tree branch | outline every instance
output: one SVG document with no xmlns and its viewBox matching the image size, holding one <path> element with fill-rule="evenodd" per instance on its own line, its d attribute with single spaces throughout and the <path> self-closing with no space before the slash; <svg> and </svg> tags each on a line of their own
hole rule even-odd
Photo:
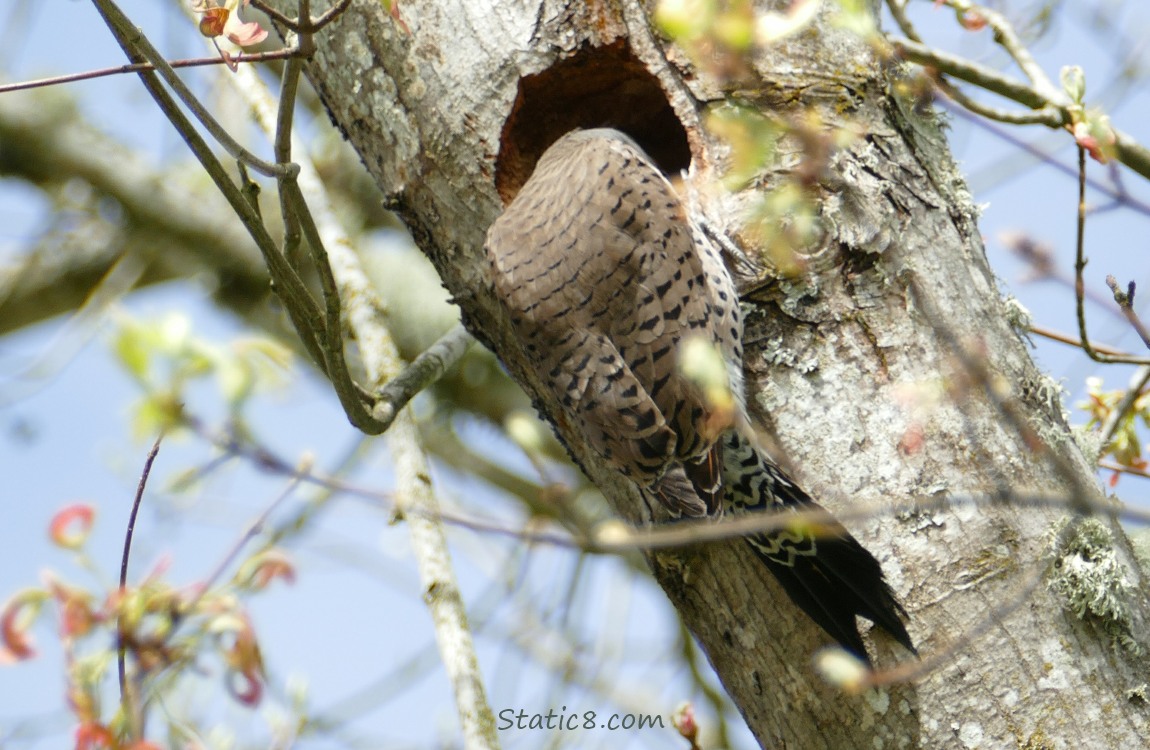
<svg viewBox="0 0 1150 750">
<path fill-rule="evenodd" d="M 893 39 L 889 41 L 898 54 L 913 62 L 932 67 L 943 73 L 967 82 L 1021 104 L 1034 111 L 1032 118 L 1006 113 L 1006 122 L 1024 121 L 1053 128 L 1062 128 L 1071 122 L 1064 96 L 1050 93 L 1048 86 L 1039 87 L 1022 83 L 978 63 L 934 49 L 911 39 Z M 1142 176 L 1150 180 L 1150 151 L 1126 133 L 1114 129 L 1116 158 Z M 984 107 L 982 113 L 989 115 L 997 110 Z"/>
<path fill-rule="evenodd" d="M 396 466 L 398 512 L 407 520 L 427 604 L 431 612 L 442 659 L 452 683 L 466 748 L 498 748 L 494 717 L 487 702 L 462 597 L 452 569 L 438 503 L 430 483 L 430 468 L 410 409 L 399 410 L 387 435 Z M 324 290 L 326 299 L 347 300 L 347 320 L 358 344 L 370 382 L 380 384 L 402 374 L 398 351 L 380 315 L 382 307 L 327 196 L 322 181 L 302 146 L 290 143 L 270 94 L 254 72 L 246 68 L 235 76 L 238 89 L 255 110 L 262 129 L 285 150 L 291 144 L 299 168 L 298 179 L 281 184 L 281 189 L 300 191 L 295 205 L 313 252 L 328 252 L 315 258 L 322 275 L 326 271 L 334 288 Z M 342 346 L 338 311 L 328 310 L 329 317 L 336 325 L 337 340 L 327 344 Z"/>
</svg>

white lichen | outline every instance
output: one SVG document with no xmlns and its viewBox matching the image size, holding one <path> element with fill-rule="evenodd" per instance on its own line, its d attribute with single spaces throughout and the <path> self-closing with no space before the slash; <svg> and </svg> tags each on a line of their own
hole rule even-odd
<svg viewBox="0 0 1150 750">
<path fill-rule="evenodd" d="M 1136 653 L 1141 650 L 1132 636 L 1132 622 L 1128 602 L 1133 586 L 1115 552 L 1113 534 L 1100 520 L 1088 518 L 1074 521 L 1064 519 L 1054 527 L 1051 534 L 1054 556 L 1054 568 L 1049 587 L 1062 596 L 1068 608 L 1081 619 L 1091 618 L 1099 622 L 1117 645 Z"/>
<path fill-rule="evenodd" d="M 1076 425 L 1071 428 L 1073 440 L 1081 452 L 1087 465 L 1095 465 L 1100 457 L 1106 441 L 1104 436 L 1098 429 L 1085 425 Z"/>
<path fill-rule="evenodd" d="M 1128 531 L 1128 536 L 1130 540 L 1135 557 L 1144 574 L 1150 572 L 1150 528 L 1133 528 Z"/>
<path fill-rule="evenodd" d="M 1033 317 L 1030 311 L 1016 298 L 1012 295 L 1008 295 L 1003 299 L 1005 317 L 1009 325 L 1018 333 L 1025 338 L 1029 333 L 1033 323 Z"/>
</svg>

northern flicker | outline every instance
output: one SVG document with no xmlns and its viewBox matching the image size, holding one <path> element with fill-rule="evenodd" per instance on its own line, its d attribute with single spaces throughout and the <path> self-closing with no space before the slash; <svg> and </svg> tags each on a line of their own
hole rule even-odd
<svg viewBox="0 0 1150 750">
<path fill-rule="evenodd" d="M 486 245 L 496 293 L 505 306 L 527 359 L 561 404 L 564 419 L 575 427 L 594 451 L 677 517 L 700 517 L 786 509 L 821 509 L 761 449 L 748 420 L 743 401 L 742 328 L 736 287 L 717 250 L 694 229 L 673 187 L 634 140 L 611 128 L 568 132 L 543 154 L 530 178 L 488 232 Z M 816 537 L 809 522 L 746 538 L 799 607 L 845 648 L 867 660 L 855 618 L 858 614 L 876 623 L 912 652 L 914 648 L 901 619 L 906 616 L 886 581 L 878 561 L 839 523 L 821 523 Z M 683 354 L 693 340 L 709 344 L 721 359 L 727 403 L 685 372 Z"/>
</svg>

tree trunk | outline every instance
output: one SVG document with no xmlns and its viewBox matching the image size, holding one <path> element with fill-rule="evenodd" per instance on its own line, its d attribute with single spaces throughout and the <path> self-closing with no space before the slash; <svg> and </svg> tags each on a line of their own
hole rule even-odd
<svg viewBox="0 0 1150 750">
<path fill-rule="evenodd" d="M 556 403 L 526 367 L 487 279 L 483 234 L 549 143 L 571 128 L 609 125 L 629 132 L 669 171 L 695 164 L 692 179 L 711 219 L 736 235 L 752 192 L 720 198 L 714 186 L 726 149 L 701 128 L 707 103 L 731 99 L 784 118 L 815 112 L 827 128 L 849 124 L 861 135 L 829 157 L 829 168 L 815 180 L 824 234 L 804 252 L 802 277 L 757 282 L 746 289 L 748 401 L 773 434 L 802 485 L 832 511 L 844 516 L 853 504 L 897 505 L 948 498 L 1033 496 L 1068 498 L 1086 486 L 1093 502 L 1102 496 L 1059 411 L 1056 388 L 1035 367 L 994 282 L 975 222 L 976 212 L 934 117 L 895 97 L 899 75 L 858 38 L 819 17 L 811 28 L 752 57 L 738 84 L 722 90 L 650 29 L 647 6 L 635 0 L 424 0 L 400 4 L 407 34 L 377 0 L 355 0 L 341 20 L 322 34 L 308 73 L 333 117 L 440 273 L 474 334 L 498 352 L 621 515 L 638 523 L 646 513 L 634 487 L 601 464 L 560 417 Z M 651 556 L 656 577 L 699 641 L 762 747 L 1136 747 L 1148 732 L 1147 707 L 1131 698 L 1150 666 L 1133 648 L 1115 646 L 1115 627 L 1141 635 L 1148 620 L 1141 576 L 1119 531 L 1112 541 L 1133 589 L 1114 588 L 1129 621 L 1078 620 L 1047 585 L 915 682 L 849 696 L 820 680 L 810 658 L 827 637 L 789 601 L 745 545 L 732 542 Z M 909 629 L 924 657 L 960 643 L 997 607 L 1022 595 L 1022 580 L 1049 560 L 1052 531 L 1066 508 L 1008 503 L 936 507 L 845 522 L 879 560 L 910 613 Z M 754 181 L 753 191 L 780 185 L 800 156 L 797 141 L 784 139 L 774 171 Z M 913 659 L 888 639 L 872 639 L 876 664 L 885 669 Z"/>
</svg>

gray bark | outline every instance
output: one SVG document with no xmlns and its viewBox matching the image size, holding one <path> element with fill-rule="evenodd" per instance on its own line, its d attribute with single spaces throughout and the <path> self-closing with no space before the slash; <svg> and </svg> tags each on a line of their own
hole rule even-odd
<svg viewBox="0 0 1150 750">
<path fill-rule="evenodd" d="M 815 111 L 828 126 L 852 122 L 863 135 L 834 154 L 817 185 L 825 234 L 807 254 L 801 279 L 764 279 L 748 288 L 747 368 L 750 400 L 807 489 L 833 511 L 844 513 L 853 505 L 1017 493 L 1067 499 L 1084 487 L 1098 501 L 1091 468 L 1072 441 L 1050 390 L 1015 330 L 986 261 L 969 196 L 933 117 L 917 113 L 889 93 L 895 76 L 866 44 L 821 20 L 809 30 L 754 57 L 742 80 L 722 91 L 650 30 L 646 7 L 634 0 L 420 1 L 401 5 L 410 35 L 389 19 L 378 0 L 356 0 L 343 18 L 321 36 L 308 73 L 329 111 L 442 276 L 474 334 L 495 349 L 545 414 L 558 415 L 557 405 L 527 368 L 487 281 L 482 237 L 501 207 L 497 184 L 509 195 L 547 143 L 573 127 L 609 124 L 629 131 L 646 145 L 668 143 L 663 163 L 682 167 L 682 144 L 689 144 L 706 212 L 735 234 L 750 194 L 708 200 L 725 152 L 700 126 L 706 102 L 728 97 L 783 116 Z M 809 656 L 827 639 L 788 600 L 744 546 L 733 542 L 652 556 L 654 574 L 698 640 L 763 747 L 1137 747 L 1148 733 L 1147 708 L 1127 695 L 1144 682 L 1148 660 L 1116 642 L 1102 621 L 1079 621 L 1046 586 L 919 680 L 851 697 L 825 684 L 814 674 Z M 1004 502 L 851 520 L 847 525 L 879 559 L 910 612 L 910 630 L 924 656 L 961 641 L 996 607 L 1018 595 L 1021 580 L 1049 554 L 1049 536 L 1065 509 Z M 640 523 L 646 512 L 633 487 L 604 467 L 560 418 L 555 426 L 587 473 L 624 517 Z M 1113 543 L 1131 590 L 1116 589 L 1139 639 L 1148 620 L 1144 584 L 1120 532 Z M 784 140 L 776 169 L 751 187 L 768 191 L 799 158 L 797 143 Z M 878 665 L 887 668 L 911 658 L 880 637 L 873 644 Z M 989 392 L 954 352 L 956 342 L 976 355 L 994 387 Z M 536 78 L 558 65 L 562 76 Z"/>
</svg>

